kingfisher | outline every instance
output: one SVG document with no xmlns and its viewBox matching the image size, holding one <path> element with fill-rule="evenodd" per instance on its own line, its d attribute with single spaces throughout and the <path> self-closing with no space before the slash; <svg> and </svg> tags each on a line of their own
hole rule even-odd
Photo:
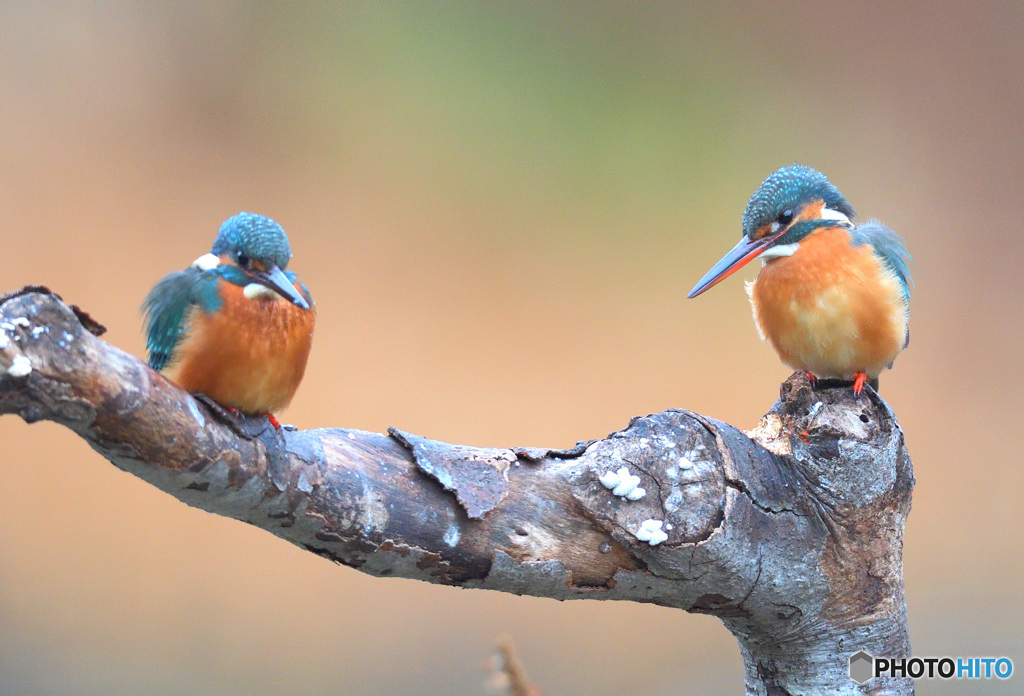
<svg viewBox="0 0 1024 696">
<path fill-rule="evenodd" d="M 781 168 L 769 175 L 751 197 L 742 216 L 742 239 L 690 290 L 689 299 L 698 296 L 758 257 L 763 265 L 756 279 L 746 284 L 760 338 L 770 343 L 785 364 L 807 373 L 813 387 L 819 379 L 852 380 L 854 393 L 859 397 L 866 382 L 876 389 L 878 376 L 909 343 L 910 257 L 900 236 L 875 219 L 855 226 L 853 208 L 820 171 L 797 164 Z"/>
<path fill-rule="evenodd" d="M 287 267 L 292 255 L 287 235 L 277 222 L 261 215 L 243 212 L 224 221 L 209 253 L 200 256 L 189 268 L 164 276 L 149 293 L 144 303 L 149 365 L 189 392 L 202 395 L 235 414 L 267 416 L 274 428 L 281 429 L 274 413 L 284 409 L 292 399 L 303 376 L 311 346 L 316 312 L 309 290 Z"/>
</svg>

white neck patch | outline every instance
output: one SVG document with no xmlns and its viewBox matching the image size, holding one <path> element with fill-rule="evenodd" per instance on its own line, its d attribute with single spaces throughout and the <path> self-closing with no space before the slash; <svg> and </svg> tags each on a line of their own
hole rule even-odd
<svg viewBox="0 0 1024 696">
<path fill-rule="evenodd" d="M 789 244 L 770 246 L 757 257 L 766 262 L 773 259 L 794 255 L 799 247 L 799 242 Z"/>
<path fill-rule="evenodd" d="M 220 259 L 215 255 L 211 253 L 207 253 L 196 259 L 192 264 L 192 268 L 197 268 L 203 271 L 208 271 L 220 266 Z"/>
<path fill-rule="evenodd" d="M 852 227 L 852 223 L 848 216 L 839 211 L 825 207 L 823 207 L 820 215 L 820 219 L 825 220 L 833 220 L 843 225 Z"/>
</svg>

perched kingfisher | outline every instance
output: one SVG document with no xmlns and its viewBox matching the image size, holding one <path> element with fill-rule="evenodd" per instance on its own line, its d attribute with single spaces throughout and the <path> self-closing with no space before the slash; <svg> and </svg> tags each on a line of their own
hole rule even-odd
<svg viewBox="0 0 1024 696">
<path fill-rule="evenodd" d="M 274 427 L 281 428 L 273 414 L 288 406 L 304 374 L 312 340 L 316 311 L 309 291 L 287 267 L 292 255 L 288 239 L 280 224 L 264 216 L 242 212 L 223 223 L 210 253 L 200 256 L 188 269 L 167 275 L 151 290 L 144 302 L 149 365 L 189 392 L 201 394 L 231 411 L 249 415 L 267 415 Z"/>
<path fill-rule="evenodd" d="M 767 177 L 750 199 L 743 214 L 742 239 L 690 290 L 689 299 L 700 295 L 757 257 L 764 265 L 755 281 L 746 283 L 755 321 L 762 339 L 769 342 L 786 365 L 806 372 L 814 385 L 819 378 L 851 381 L 858 397 L 867 381 L 877 388 L 877 377 L 909 343 L 910 258 L 901 237 L 874 219 L 854 226 L 854 210 L 822 173 L 805 166 L 795 165 L 781 168 Z"/>
</svg>

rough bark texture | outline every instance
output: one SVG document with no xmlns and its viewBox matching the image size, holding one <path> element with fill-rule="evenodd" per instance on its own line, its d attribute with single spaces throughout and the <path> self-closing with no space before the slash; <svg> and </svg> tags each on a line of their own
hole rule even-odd
<svg viewBox="0 0 1024 696">
<path fill-rule="evenodd" d="M 738 639 L 745 665 L 747 694 L 910 694 L 914 683 L 905 679 L 874 679 L 859 687 L 848 675 L 848 655 L 862 649 L 876 656 L 909 656 L 901 561 L 903 533 L 914 480 L 902 433 L 890 409 L 869 388 L 859 400 L 848 388 L 812 388 L 800 373 L 784 382 L 780 399 L 751 433 L 682 409 L 635 418 L 623 431 L 570 449 L 482 448 L 445 444 L 392 429 L 389 434 L 340 429 L 277 432 L 260 418 L 233 425 L 128 354 L 98 339 L 99 325 L 43 288 L 27 288 L 0 298 L 0 413 L 15 413 L 31 423 L 45 418 L 68 426 L 111 462 L 193 506 L 248 522 L 333 561 L 372 574 L 563 599 L 614 599 L 646 602 L 719 616 Z M 610 489 L 607 475 L 626 467 L 647 494 L 634 501 Z"/>
</svg>

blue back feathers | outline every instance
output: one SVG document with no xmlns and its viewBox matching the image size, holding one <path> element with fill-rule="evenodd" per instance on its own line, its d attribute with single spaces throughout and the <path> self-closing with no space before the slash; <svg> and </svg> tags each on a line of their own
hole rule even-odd
<svg viewBox="0 0 1024 696">
<path fill-rule="evenodd" d="M 148 361 L 153 370 L 160 371 L 170 363 L 175 349 L 183 337 L 188 326 L 187 313 L 197 305 L 207 312 L 215 312 L 220 308 L 222 301 L 217 288 L 218 275 L 194 267 L 165 276 L 148 294 L 143 305 L 146 321 Z"/>
<path fill-rule="evenodd" d="M 896 274 L 902 284 L 905 297 L 909 300 L 911 287 L 913 282 L 908 266 L 911 258 L 901 237 L 896 233 L 877 220 L 870 220 L 852 229 L 851 236 L 853 245 L 870 244 L 876 254 L 886 266 Z"/>
</svg>

